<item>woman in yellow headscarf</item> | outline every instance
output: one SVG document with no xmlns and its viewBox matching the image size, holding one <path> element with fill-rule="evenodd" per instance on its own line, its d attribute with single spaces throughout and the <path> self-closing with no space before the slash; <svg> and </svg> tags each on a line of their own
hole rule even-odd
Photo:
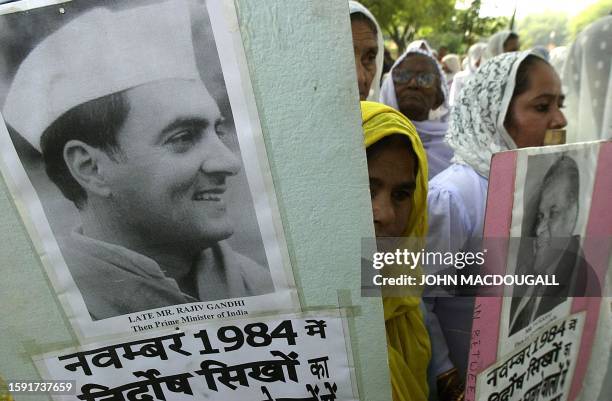
<svg viewBox="0 0 612 401">
<path fill-rule="evenodd" d="M 364 138 L 367 154 L 375 231 L 377 237 L 402 237 L 425 238 L 427 234 L 427 161 L 425 151 L 414 126 L 404 115 L 392 108 L 380 103 L 361 101 Z M 431 354 L 431 348 L 428 334 L 420 306 L 421 298 L 416 296 L 410 297 L 384 297 L 383 302 L 387 337 L 389 362 L 394 401 L 422 401 L 428 399 L 427 370 Z"/>
</svg>

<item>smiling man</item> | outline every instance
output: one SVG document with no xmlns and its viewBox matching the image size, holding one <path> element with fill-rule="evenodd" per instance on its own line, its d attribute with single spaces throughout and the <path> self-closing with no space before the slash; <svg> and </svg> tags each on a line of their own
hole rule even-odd
<svg viewBox="0 0 612 401">
<path fill-rule="evenodd" d="M 116 11 L 100 8 L 86 12 L 52 33 L 34 48 L 20 66 L 8 94 L 3 113 L 8 124 L 41 152 L 48 176 L 78 210 L 81 223 L 68 237 L 59 241 L 62 254 L 91 316 L 95 320 L 174 304 L 258 295 L 274 291 L 268 271 L 249 259 L 235 252 L 224 242 L 234 231 L 227 211 L 226 196 L 227 185 L 240 168 L 240 161 L 228 146 L 229 134 L 224 128 L 224 120 L 216 103 L 201 80 L 194 55 L 188 11 L 177 4 L 162 4 Z"/>
</svg>

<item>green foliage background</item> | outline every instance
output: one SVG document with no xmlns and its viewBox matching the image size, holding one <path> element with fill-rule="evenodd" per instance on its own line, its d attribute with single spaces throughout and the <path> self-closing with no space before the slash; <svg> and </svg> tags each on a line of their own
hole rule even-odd
<svg viewBox="0 0 612 401">
<path fill-rule="evenodd" d="M 485 41 L 494 33 L 502 29 L 509 29 L 512 17 L 480 18 L 479 13 L 482 0 L 473 0 L 469 8 L 462 10 L 455 9 L 455 0 L 360 0 L 374 14 L 380 25 L 393 53 L 397 54 L 402 53 L 408 43 L 416 39 L 426 38 L 435 49 L 445 45 L 451 53 L 465 54 L 469 46 L 478 41 Z M 551 12 L 529 15 L 517 22 L 514 26 L 521 38 L 521 47 L 525 49 L 535 46 L 560 46 L 570 44 L 579 32 L 595 20 L 612 12 L 612 0 L 602 0 L 588 7 L 580 14 L 572 18 L 561 12 Z"/>
<path fill-rule="evenodd" d="M 384 33 L 392 42 L 398 53 L 402 52 L 407 44 L 413 40 L 426 37 L 430 44 L 435 47 L 446 46 L 450 52 L 459 53 L 464 53 L 470 45 L 480 40 L 484 40 L 493 33 L 508 26 L 509 18 L 482 18 L 478 16 L 481 4 L 481 0 L 474 0 L 469 8 L 465 10 L 458 10 L 454 8 L 456 0 L 362 0 L 361 2 L 375 15 Z"/>
<path fill-rule="evenodd" d="M 585 10 L 570 21 L 569 33 L 569 37 L 572 41 L 581 30 L 594 21 L 604 16 L 612 14 L 612 0 L 600 0 L 600 1 L 586 8 Z"/>
</svg>

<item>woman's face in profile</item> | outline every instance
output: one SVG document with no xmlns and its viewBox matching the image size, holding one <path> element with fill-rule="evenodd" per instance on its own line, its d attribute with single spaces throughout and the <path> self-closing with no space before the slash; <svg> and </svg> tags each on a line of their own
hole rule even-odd
<svg viewBox="0 0 612 401">
<path fill-rule="evenodd" d="M 564 127 L 567 122 L 561 110 L 564 100 L 564 96 L 561 91 L 561 81 L 552 67 L 543 61 L 538 61 L 528 69 L 528 79 L 529 85 L 527 90 L 512 99 L 508 113 L 510 118 L 505 125 L 506 129 L 518 148 L 540 146 L 544 144 L 545 133 L 549 129 L 559 129 Z"/>
</svg>

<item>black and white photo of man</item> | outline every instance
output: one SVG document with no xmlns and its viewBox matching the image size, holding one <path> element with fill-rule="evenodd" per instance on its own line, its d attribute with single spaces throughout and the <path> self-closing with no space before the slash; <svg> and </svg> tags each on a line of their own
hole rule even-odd
<svg viewBox="0 0 612 401">
<path fill-rule="evenodd" d="M 241 167 L 240 158 L 228 145 L 232 131 L 226 129 L 225 118 L 202 80 L 195 60 L 188 7 L 181 2 L 164 2 L 116 10 L 98 7 L 79 15 L 44 38 L 21 63 L 8 91 L 3 108 L 3 115 L 7 125 L 42 154 L 47 175 L 78 210 L 80 224 L 58 242 L 67 266 L 93 320 L 176 304 L 260 295 L 275 291 L 269 271 L 252 260 L 235 251 L 224 241 L 233 235 L 235 227 L 227 212 L 227 191 Z"/>
<path fill-rule="evenodd" d="M 547 171 L 541 183 L 536 206 L 535 217 L 530 236 L 525 242 L 529 244 L 526 251 L 528 255 L 522 269 L 518 270 L 518 274 L 554 275 L 558 286 L 515 287 L 510 312 L 509 335 L 513 334 L 524 328 L 539 317 L 553 309 L 571 296 L 584 291 L 587 265 L 581 254 L 580 236 L 574 235 L 580 206 L 580 177 L 577 162 L 570 156 L 562 153 Z"/>
</svg>

